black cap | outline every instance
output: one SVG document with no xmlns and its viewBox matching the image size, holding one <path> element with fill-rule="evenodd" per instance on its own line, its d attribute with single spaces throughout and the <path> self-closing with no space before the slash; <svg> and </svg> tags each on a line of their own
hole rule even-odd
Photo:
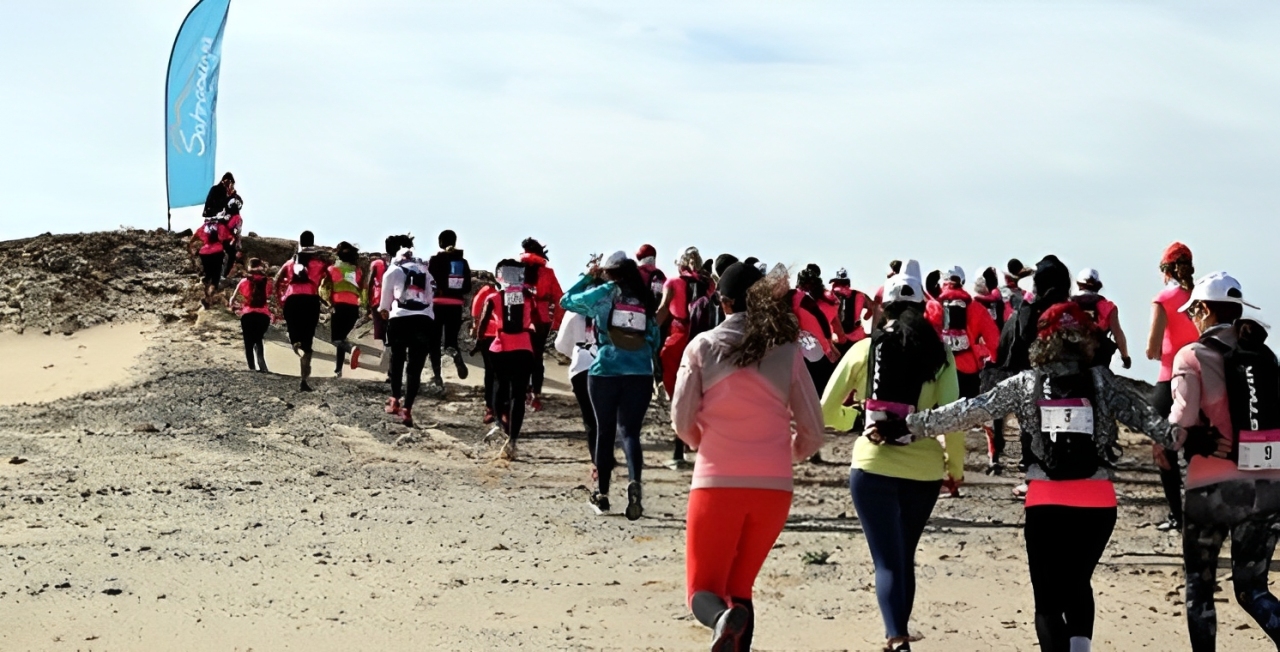
<svg viewBox="0 0 1280 652">
<path fill-rule="evenodd" d="M 739 262 L 729 265 L 720 277 L 718 288 L 719 293 L 722 298 L 731 300 L 735 311 L 742 311 L 746 309 L 746 297 L 749 289 L 757 282 L 761 280 L 764 276 L 756 267 Z"/>
<path fill-rule="evenodd" d="M 715 260 L 714 267 L 716 274 L 722 276 L 729 266 L 740 261 L 736 257 L 727 253 L 725 253 L 718 256 Z"/>
</svg>

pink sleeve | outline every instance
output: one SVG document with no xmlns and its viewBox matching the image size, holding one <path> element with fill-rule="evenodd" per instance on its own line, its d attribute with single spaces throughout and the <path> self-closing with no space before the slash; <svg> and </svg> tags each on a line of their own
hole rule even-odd
<svg viewBox="0 0 1280 652">
<path fill-rule="evenodd" d="M 700 410 L 703 391 L 701 374 L 702 368 L 702 352 L 705 347 L 704 340 L 698 339 L 685 349 L 677 375 L 671 403 L 671 415 L 673 428 L 680 439 L 693 448 L 699 447 L 702 433 L 697 423 L 697 415 Z"/>
<path fill-rule="evenodd" d="M 1174 360 L 1171 384 L 1173 401 L 1169 419 L 1170 423 L 1185 427 L 1197 425 L 1201 420 L 1201 372 L 1199 360 L 1195 353 L 1195 346 L 1188 346 L 1179 351 Z"/>
<path fill-rule="evenodd" d="M 792 443 L 793 460 L 800 461 L 807 459 L 823 447 L 824 426 L 821 407 L 812 379 L 804 363 L 802 356 L 797 349 L 793 366 L 789 401 L 795 428 Z"/>
</svg>

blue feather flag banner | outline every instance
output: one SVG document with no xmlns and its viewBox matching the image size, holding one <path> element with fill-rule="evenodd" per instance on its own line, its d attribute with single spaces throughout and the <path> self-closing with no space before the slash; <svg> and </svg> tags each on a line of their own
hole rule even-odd
<svg viewBox="0 0 1280 652">
<path fill-rule="evenodd" d="M 176 37 L 170 59 L 166 83 L 166 157 L 168 204 L 170 208 L 203 205 L 215 174 L 216 130 L 216 111 L 222 42 L 230 0 L 200 0 L 187 15 Z"/>
</svg>

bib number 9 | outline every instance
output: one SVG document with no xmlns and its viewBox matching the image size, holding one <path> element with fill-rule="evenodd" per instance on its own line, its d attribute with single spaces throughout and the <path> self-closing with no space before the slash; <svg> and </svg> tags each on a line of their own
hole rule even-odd
<svg viewBox="0 0 1280 652">
<path fill-rule="evenodd" d="M 1240 433 L 1240 441 L 1238 447 L 1238 469 L 1247 471 L 1256 470 L 1275 470 L 1280 469 L 1280 429 L 1270 431 L 1254 432 L 1246 431 Z"/>
</svg>

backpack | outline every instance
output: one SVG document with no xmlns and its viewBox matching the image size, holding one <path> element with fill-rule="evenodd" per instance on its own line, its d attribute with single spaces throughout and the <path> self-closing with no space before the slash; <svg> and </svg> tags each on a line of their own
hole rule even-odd
<svg viewBox="0 0 1280 652">
<path fill-rule="evenodd" d="M 1009 306 L 1014 313 L 1022 306 L 1025 301 L 1025 297 L 1023 293 L 1015 288 L 1006 285 L 1000 288 L 999 292 L 1004 303 Z"/>
<path fill-rule="evenodd" d="M 517 284 L 507 286 L 500 291 L 502 299 L 502 314 L 501 333 L 512 335 L 529 332 L 531 328 L 531 321 L 530 306 L 526 299 L 527 289 L 522 285 Z"/>
<path fill-rule="evenodd" d="M 615 299 L 609 315 L 608 329 L 609 339 L 615 347 L 627 351 L 638 351 L 644 349 L 647 345 L 647 329 L 649 317 L 643 303 L 638 299 L 619 293 Z"/>
<path fill-rule="evenodd" d="M 467 275 L 466 263 L 463 259 L 449 260 L 449 272 L 447 282 L 447 286 L 450 291 L 461 293 L 464 287 Z"/>
<path fill-rule="evenodd" d="M 202 238 L 208 246 L 222 241 L 222 221 L 216 218 L 207 218 L 201 228 L 203 234 Z"/>
<path fill-rule="evenodd" d="M 431 305 L 429 292 L 430 282 L 428 272 L 423 265 L 416 261 L 408 261 L 398 264 L 404 275 L 404 284 L 398 302 L 401 308 L 412 311 L 421 311 L 426 309 Z"/>
<path fill-rule="evenodd" d="M 868 392 L 865 401 L 865 419 L 868 423 L 893 419 L 903 419 L 915 411 L 923 384 L 906 372 L 910 367 L 902 361 L 903 349 L 902 338 L 898 331 L 902 326 L 892 323 L 883 330 L 877 330 L 872 334 L 867 374 Z"/>
<path fill-rule="evenodd" d="M 685 283 L 686 291 L 688 322 L 688 335 L 691 339 L 699 334 L 713 329 L 715 325 L 714 309 L 708 295 L 710 284 L 703 276 L 693 277 L 681 276 Z"/>
<path fill-rule="evenodd" d="M 1201 342 L 1223 356 L 1225 382 L 1232 425 L 1235 432 L 1231 434 L 1233 441 L 1229 459 L 1236 461 L 1240 470 L 1275 469 L 1280 468 L 1280 371 L 1275 354 L 1265 343 L 1266 330 L 1252 320 L 1240 320 L 1234 327 L 1239 335 L 1235 347 L 1230 347 L 1214 337 L 1202 337 Z"/>
<path fill-rule="evenodd" d="M 856 291 L 846 297 L 840 294 L 836 294 L 838 301 L 837 318 L 846 334 L 850 334 L 860 329 L 862 325 L 860 318 L 864 304 L 861 293 Z"/>
<path fill-rule="evenodd" d="M 1051 480 L 1074 480 L 1091 478 L 1097 473 L 1103 462 L 1096 440 L 1097 414 L 1094 408 L 1096 397 L 1091 373 L 1083 373 L 1051 378 L 1040 376 L 1036 379 L 1040 427 L 1037 435 L 1041 440 L 1043 451 L 1038 464 Z"/>
<path fill-rule="evenodd" d="M 249 277 L 249 288 L 248 307 L 256 309 L 266 308 L 267 304 L 268 296 L 267 288 L 269 280 L 267 276 L 262 274 L 254 274 Z"/>
<path fill-rule="evenodd" d="M 314 258 L 314 252 L 306 250 L 299 250 L 293 259 L 292 273 L 289 280 L 290 284 L 308 285 L 314 283 L 309 277 L 309 264 Z"/>
<path fill-rule="evenodd" d="M 648 279 L 648 283 L 650 290 L 656 301 L 661 301 L 663 294 L 665 285 L 667 278 L 663 272 L 655 267 L 649 272 Z"/>
<path fill-rule="evenodd" d="M 969 302 L 962 299 L 941 300 L 942 312 L 942 331 L 941 335 L 943 342 L 953 354 L 969 350 L 971 345 L 967 329 L 968 311 Z"/>
</svg>

